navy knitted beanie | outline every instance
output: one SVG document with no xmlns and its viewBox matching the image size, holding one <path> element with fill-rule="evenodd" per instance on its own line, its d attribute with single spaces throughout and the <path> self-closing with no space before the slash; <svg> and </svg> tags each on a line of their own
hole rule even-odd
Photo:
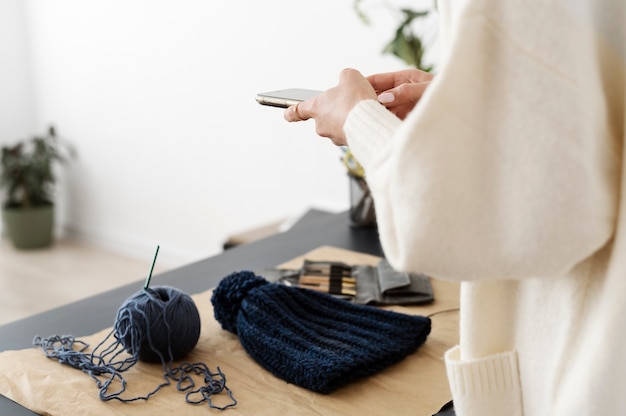
<svg viewBox="0 0 626 416">
<path fill-rule="evenodd" d="M 286 381 L 319 393 L 328 393 L 354 380 L 371 375 L 403 359 L 424 343 L 431 327 L 430 318 L 398 313 L 364 305 L 353 304 L 324 293 L 270 282 L 250 271 L 234 272 L 223 279 L 215 290 L 211 298 L 216 319 L 224 329 L 236 334 L 247 353 L 267 370 Z"/>
</svg>

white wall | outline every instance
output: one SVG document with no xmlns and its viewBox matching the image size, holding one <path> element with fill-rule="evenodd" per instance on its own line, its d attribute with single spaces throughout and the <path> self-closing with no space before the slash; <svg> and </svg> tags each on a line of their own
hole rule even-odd
<svg viewBox="0 0 626 416">
<path fill-rule="evenodd" d="M 256 92 L 291 87 L 325 89 L 334 85 L 341 68 L 354 66 L 366 74 L 403 68 L 403 62 L 379 53 L 393 31 L 392 16 L 380 4 L 369 7 L 376 16 L 374 27 L 363 26 L 352 9 L 353 0 L 227 0 L 30 0 L 26 3 L 33 67 L 33 83 L 37 98 L 36 125 L 40 131 L 53 122 L 59 133 L 78 148 L 79 158 L 64 171 L 59 201 L 60 222 L 81 239 L 150 261 L 155 246 L 160 243 L 159 263 L 172 267 L 216 254 L 229 234 L 301 212 L 308 207 L 343 209 L 348 207 L 348 185 L 338 149 L 315 135 L 313 122 L 290 124 L 283 121 L 282 110 L 257 105 L 254 98 Z"/>
<path fill-rule="evenodd" d="M 22 0 L 0 0 L 0 137 L 0 145 L 10 144 L 21 138 L 28 136 L 35 127 L 35 119 L 34 98 L 31 81 L 32 77 L 30 71 L 26 22 L 24 5 Z"/>
</svg>

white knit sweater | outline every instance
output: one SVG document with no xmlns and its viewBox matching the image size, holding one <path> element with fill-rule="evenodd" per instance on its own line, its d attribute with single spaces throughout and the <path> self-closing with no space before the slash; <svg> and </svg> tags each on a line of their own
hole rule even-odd
<svg viewBox="0 0 626 416">
<path fill-rule="evenodd" d="M 446 365 L 458 416 L 626 415 L 626 201 L 626 178 L 624 174 L 625 96 L 626 18 L 624 2 L 607 0 L 547 1 L 456 0 L 453 11 L 447 1 L 440 0 L 441 38 L 445 50 L 439 72 L 419 104 L 403 123 L 375 101 L 363 101 L 350 113 L 345 128 L 351 150 L 364 167 L 375 201 L 380 235 L 385 253 L 396 268 L 430 274 L 436 278 L 462 280 L 460 345 L 446 354 Z"/>
</svg>

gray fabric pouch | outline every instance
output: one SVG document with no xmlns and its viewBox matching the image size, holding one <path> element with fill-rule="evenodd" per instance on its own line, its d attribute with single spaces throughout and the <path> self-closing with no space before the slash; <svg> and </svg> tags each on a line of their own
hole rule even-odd
<svg viewBox="0 0 626 416">
<path fill-rule="evenodd" d="M 356 279 L 357 284 L 354 302 L 364 304 L 395 305 L 429 303 L 434 300 L 433 290 L 428 276 L 423 274 L 419 274 L 399 272 L 393 269 L 386 259 L 382 259 L 376 267 L 364 265 L 353 266 L 352 274 Z"/>
<path fill-rule="evenodd" d="M 312 287 L 301 285 L 300 280 L 303 276 L 315 276 L 329 279 L 326 292 L 335 296 L 355 303 L 375 305 L 401 305 L 429 303 L 435 299 L 429 276 L 421 274 L 399 272 L 393 269 L 387 260 L 383 259 L 376 266 L 360 265 L 349 266 L 340 262 L 305 260 L 302 268 L 297 270 L 283 269 L 269 269 L 260 271 L 257 273 L 272 282 L 278 282 L 289 286 Z M 343 283 L 348 279 L 350 283 Z"/>
</svg>

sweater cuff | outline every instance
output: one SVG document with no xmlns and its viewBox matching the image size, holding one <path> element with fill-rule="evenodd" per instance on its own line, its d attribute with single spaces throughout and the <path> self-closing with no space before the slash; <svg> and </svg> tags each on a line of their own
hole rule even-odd
<svg viewBox="0 0 626 416">
<path fill-rule="evenodd" d="M 462 361 L 460 357 L 460 348 L 457 346 L 446 353 L 445 358 L 448 377 L 456 409 L 458 409 L 458 414 L 467 415 L 483 415 L 488 414 L 514 416 L 523 416 L 521 389 L 517 361 L 517 355 L 515 351 L 510 351 L 493 355 L 479 359 Z"/>
<path fill-rule="evenodd" d="M 395 131 L 402 122 L 400 119 L 375 100 L 364 100 L 357 104 L 349 114 L 344 125 L 344 129 L 349 147 L 351 151 L 359 162 L 367 171 L 372 162 L 375 157 L 380 156 L 382 150 L 391 140 Z"/>
</svg>

